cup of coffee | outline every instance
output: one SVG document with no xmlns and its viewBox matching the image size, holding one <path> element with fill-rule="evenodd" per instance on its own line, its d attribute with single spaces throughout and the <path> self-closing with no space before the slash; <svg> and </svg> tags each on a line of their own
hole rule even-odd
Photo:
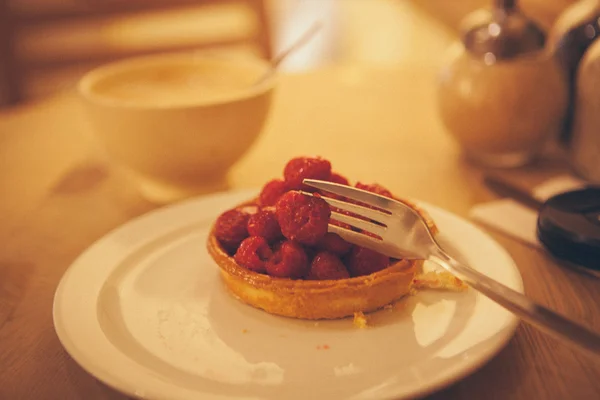
<svg viewBox="0 0 600 400">
<path fill-rule="evenodd" d="M 87 73 L 79 82 L 78 88 L 93 134 L 108 156 L 131 176 L 143 194 L 152 201 L 164 203 L 220 189 L 224 186 L 229 168 L 244 155 L 258 137 L 267 118 L 277 78 L 273 74 L 255 84 L 270 68 L 268 61 L 251 57 L 238 58 L 199 55 L 195 53 L 178 53 L 133 58 L 102 66 Z"/>
</svg>

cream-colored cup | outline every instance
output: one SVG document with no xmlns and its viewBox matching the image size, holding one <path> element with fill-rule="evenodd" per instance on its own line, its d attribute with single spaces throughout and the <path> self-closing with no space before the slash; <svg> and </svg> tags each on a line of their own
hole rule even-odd
<svg viewBox="0 0 600 400">
<path fill-rule="evenodd" d="M 193 53 L 136 57 L 102 66 L 86 74 L 80 81 L 78 87 L 94 135 L 106 151 L 107 155 L 127 170 L 139 185 L 143 194 L 152 201 L 169 202 L 223 188 L 229 168 L 247 151 L 259 135 L 267 117 L 276 81 L 274 75 L 257 85 L 253 85 L 269 68 L 268 62 L 257 58 L 235 58 L 199 56 Z"/>
</svg>

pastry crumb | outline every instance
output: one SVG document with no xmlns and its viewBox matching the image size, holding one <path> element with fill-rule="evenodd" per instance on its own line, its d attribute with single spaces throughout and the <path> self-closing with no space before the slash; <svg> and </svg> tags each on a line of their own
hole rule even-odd
<svg viewBox="0 0 600 400">
<path fill-rule="evenodd" d="M 383 307 L 383 308 L 387 310 L 392 311 L 394 309 L 394 305 L 392 304 L 388 304 Z"/>
<path fill-rule="evenodd" d="M 353 324 L 357 327 L 362 329 L 368 327 L 368 321 L 366 316 L 365 316 L 363 312 L 359 311 L 354 313 L 354 317 Z"/>
<path fill-rule="evenodd" d="M 432 289 L 447 290 L 459 292 L 467 290 L 468 286 L 463 281 L 446 271 L 435 272 L 435 270 L 417 275 L 413 281 L 413 288 L 418 289 Z"/>
</svg>

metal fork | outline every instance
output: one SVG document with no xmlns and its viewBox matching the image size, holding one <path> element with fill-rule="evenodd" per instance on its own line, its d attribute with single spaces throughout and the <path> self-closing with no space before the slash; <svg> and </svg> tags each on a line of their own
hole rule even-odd
<svg viewBox="0 0 600 400">
<path fill-rule="evenodd" d="M 378 209 L 374 209 L 329 197 L 321 196 L 330 206 L 358 215 L 355 217 L 332 211 L 331 218 L 376 235 L 382 239 L 376 238 L 335 225 L 329 224 L 328 230 L 337 234 L 349 242 L 371 249 L 393 258 L 429 260 L 437 264 L 463 281 L 468 285 L 502 306 L 523 320 L 544 331 L 590 352 L 600 355 L 600 335 L 593 331 L 541 305 L 537 304 L 522 294 L 457 261 L 443 250 L 433 236 L 423 218 L 415 210 L 401 202 L 363 190 L 335 183 L 309 179 L 305 179 L 304 184 Z"/>
</svg>

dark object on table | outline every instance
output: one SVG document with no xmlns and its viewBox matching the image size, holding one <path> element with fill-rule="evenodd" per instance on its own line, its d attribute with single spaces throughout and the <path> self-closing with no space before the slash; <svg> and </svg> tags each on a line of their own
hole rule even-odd
<svg viewBox="0 0 600 400">
<path fill-rule="evenodd" d="M 600 270 L 600 186 L 562 193 L 552 197 L 543 204 L 538 215 L 537 232 L 538 238 L 547 250 L 557 258 L 591 269 Z"/>
</svg>

